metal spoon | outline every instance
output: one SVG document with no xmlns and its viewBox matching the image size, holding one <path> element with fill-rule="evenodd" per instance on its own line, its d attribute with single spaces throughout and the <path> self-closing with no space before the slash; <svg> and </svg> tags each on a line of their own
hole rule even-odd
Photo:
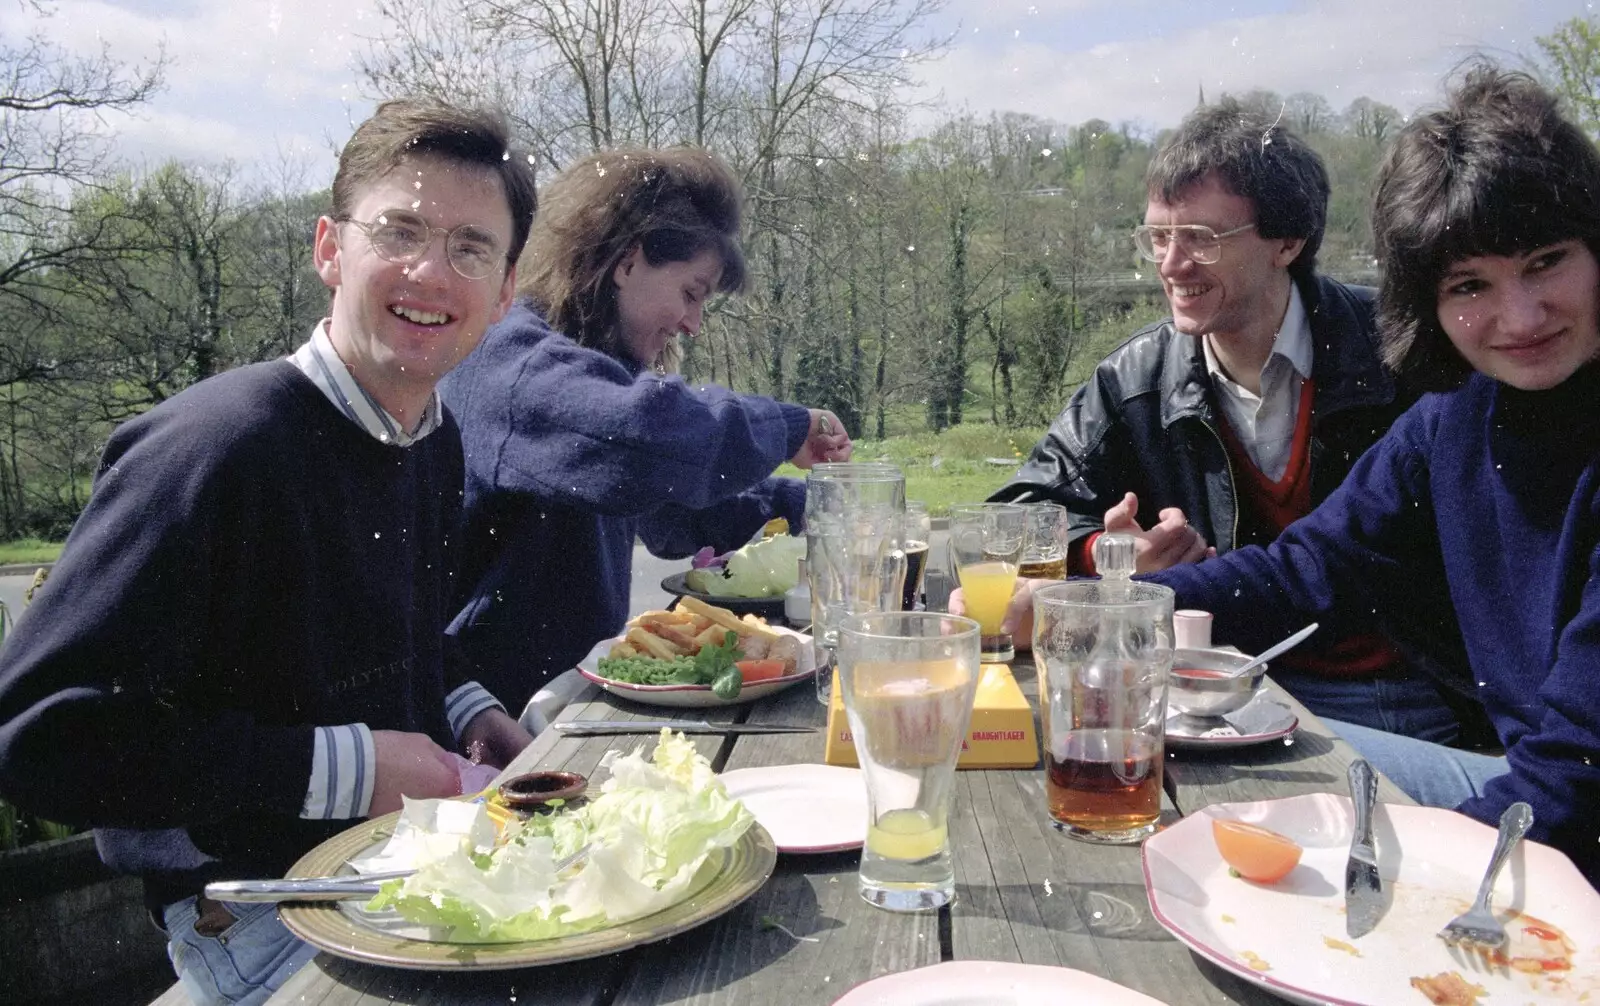
<svg viewBox="0 0 1600 1006">
<path fill-rule="evenodd" d="M 1313 622 L 1280 642 L 1270 647 L 1252 659 L 1229 672 L 1229 676 L 1234 677 L 1240 676 L 1273 659 L 1286 652 L 1302 642 L 1318 629 L 1320 624 Z"/>
</svg>

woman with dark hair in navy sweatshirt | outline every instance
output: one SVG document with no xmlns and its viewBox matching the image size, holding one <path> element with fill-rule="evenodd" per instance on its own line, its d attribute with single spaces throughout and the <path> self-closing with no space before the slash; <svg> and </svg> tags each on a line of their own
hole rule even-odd
<svg viewBox="0 0 1600 1006">
<path fill-rule="evenodd" d="M 1420 803 L 1451 807 L 1491 825 L 1517 799 L 1535 809 L 1533 836 L 1566 852 L 1595 884 L 1600 879 L 1600 342 L 1600 152 L 1532 79 L 1480 64 L 1469 73 L 1442 110 L 1412 119 L 1389 153 L 1378 180 L 1372 224 L 1385 271 L 1379 306 L 1386 358 L 1436 388 L 1403 416 L 1325 503 L 1266 548 L 1251 548 L 1153 577 L 1175 589 L 1182 606 L 1213 610 L 1217 635 L 1246 648 L 1262 646 L 1308 621 L 1357 621 L 1374 609 L 1396 612 L 1417 638 L 1464 648 L 1505 756 L 1472 754 L 1344 724 L 1329 724 Z"/>
<path fill-rule="evenodd" d="M 785 517 L 797 534 L 803 519 L 804 484 L 771 474 L 786 459 L 801 467 L 850 457 L 850 440 L 833 414 L 710 386 L 692 387 L 675 374 L 679 333 L 697 334 L 709 296 L 742 290 L 747 272 L 738 243 L 742 196 L 737 180 L 721 161 L 702 151 L 685 149 L 605 151 L 577 163 L 547 186 L 519 271 L 519 302 L 440 388 L 461 427 L 467 467 L 461 607 L 451 627 L 487 689 L 516 710 L 547 680 L 572 667 L 600 640 L 620 632 L 627 614 L 635 536 L 659 556 L 683 557 L 708 544 L 720 551 L 742 544 L 772 517 Z"/>
</svg>

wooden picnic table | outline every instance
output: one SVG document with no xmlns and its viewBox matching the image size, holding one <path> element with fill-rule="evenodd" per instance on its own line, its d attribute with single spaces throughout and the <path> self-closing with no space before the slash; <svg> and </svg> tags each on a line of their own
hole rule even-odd
<svg viewBox="0 0 1600 1006">
<path fill-rule="evenodd" d="M 1278 1003 L 1282 1000 L 1201 959 L 1165 932 L 1150 912 L 1137 846 L 1097 846 L 1071 840 L 1050 826 L 1040 768 L 1025 770 L 960 770 L 950 826 L 958 900 L 937 914 L 897 915 L 868 906 L 856 893 L 857 853 L 781 856 L 772 877 L 753 897 L 714 921 L 656 944 L 586 961 L 523 970 L 440 973 L 383 968 L 323 954 L 289 981 L 270 1002 L 346 1006 L 377 1004 L 614 1004 L 829 1003 L 854 985 L 885 974 L 949 960 L 978 959 L 1066 966 L 1090 972 L 1174 1004 Z M 1292 698 L 1274 689 L 1301 719 L 1298 731 L 1282 741 L 1232 749 L 1168 751 L 1164 823 L 1213 803 L 1278 798 L 1315 792 L 1342 792 L 1353 751 Z M 822 761 L 823 735 L 803 734 L 698 737 L 694 742 L 719 770 Z M 570 738 L 547 730 L 507 769 L 508 774 L 538 768 L 595 773 L 606 750 L 653 741 L 647 737 Z M 707 711 L 712 719 L 823 723 L 823 711 L 810 686 L 802 684 L 754 704 Z M 590 688 L 562 713 L 561 719 L 655 719 L 664 713 Z M 1037 691 L 1032 665 L 1023 659 L 1013 669 L 1030 698 Z M 1380 801 L 1412 802 L 1386 780 L 1380 780 Z M 184 1002 L 176 987 L 159 1004 Z"/>
</svg>

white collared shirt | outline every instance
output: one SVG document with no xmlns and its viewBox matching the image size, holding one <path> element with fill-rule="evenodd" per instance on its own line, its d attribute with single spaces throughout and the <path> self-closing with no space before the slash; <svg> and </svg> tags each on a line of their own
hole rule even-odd
<svg viewBox="0 0 1600 1006">
<path fill-rule="evenodd" d="M 1298 288 L 1291 283 L 1289 301 L 1281 327 L 1275 337 L 1272 352 L 1260 371 L 1259 396 L 1227 376 L 1214 352 L 1209 335 L 1202 340 L 1207 369 L 1218 392 L 1217 399 L 1224 416 L 1256 467 L 1268 478 L 1275 481 L 1283 476 L 1292 452 L 1294 434 L 1304 382 L 1312 376 L 1312 333 Z"/>
<path fill-rule="evenodd" d="M 374 791 L 376 755 L 371 729 L 362 723 L 315 728 L 311 774 L 300 817 L 314 819 L 367 817 Z M 409 433 L 355 379 L 336 352 L 327 334 L 327 318 L 317 324 L 309 340 L 287 359 L 303 372 L 342 414 L 381 443 L 403 448 L 410 446 L 436 430 L 442 424 L 442 407 L 437 390 L 431 395 L 415 430 Z M 447 720 L 458 743 L 469 721 L 488 708 L 505 708 L 475 680 L 459 686 L 445 698 Z"/>
<path fill-rule="evenodd" d="M 442 420 L 442 406 L 436 389 L 430 396 L 415 430 L 408 433 L 400 422 L 387 412 L 367 390 L 361 386 L 338 355 L 327 333 L 329 319 L 325 318 L 315 326 L 310 339 L 287 359 L 305 374 L 344 415 L 382 443 L 404 447 L 422 439 L 438 428 Z"/>
</svg>

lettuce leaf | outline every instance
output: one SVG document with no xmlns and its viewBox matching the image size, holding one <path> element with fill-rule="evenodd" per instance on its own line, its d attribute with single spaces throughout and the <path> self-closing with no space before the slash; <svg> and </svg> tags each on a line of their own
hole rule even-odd
<svg viewBox="0 0 1600 1006">
<path fill-rule="evenodd" d="M 490 942 L 537 940 L 589 931 L 657 912 L 681 900 L 709 854 L 736 843 L 754 820 L 740 802 L 729 797 L 710 765 L 683 735 L 664 730 L 652 758 L 646 761 L 640 748 L 624 755 L 612 750 L 601 763 L 611 774 L 591 801 L 514 826 L 488 856 L 458 836 L 449 852 L 440 856 L 436 836 L 419 833 L 416 842 L 433 856 L 410 877 L 388 883 L 368 908 L 392 907 L 410 921 L 445 928 L 454 942 Z M 555 862 L 587 845 L 590 851 L 581 866 L 558 877 Z M 418 801 L 418 821 L 430 818 L 424 805 L 442 801 Z"/>
</svg>

